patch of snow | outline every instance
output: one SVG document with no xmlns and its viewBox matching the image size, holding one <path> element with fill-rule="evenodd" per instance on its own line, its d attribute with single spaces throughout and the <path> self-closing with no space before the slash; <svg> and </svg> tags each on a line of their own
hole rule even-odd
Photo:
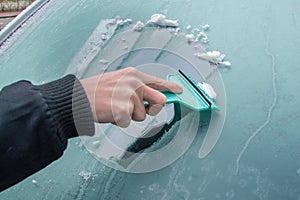
<svg viewBox="0 0 300 200">
<path fill-rule="evenodd" d="M 135 25 L 133 29 L 134 31 L 141 32 L 144 28 L 145 24 L 143 22 L 139 21 L 135 24 Z"/>
<path fill-rule="evenodd" d="M 191 43 L 195 41 L 196 37 L 195 38 L 194 34 L 187 34 L 186 37 L 189 43 Z"/>
<path fill-rule="evenodd" d="M 102 59 L 98 61 L 100 62 L 98 63 L 105 65 L 106 65 L 110 62 L 108 60 Z"/>
<path fill-rule="evenodd" d="M 209 51 L 211 52 L 203 53 L 196 53 L 195 56 L 201 59 L 203 59 L 218 65 L 228 66 L 227 67 L 231 66 L 231 63 L 228 61 L 224 61 L 224 60 L 226 56 L 226 55 L 221 53 L 218 51 Z"/>
<path fill-rule="evenodd" d="M 94 144 L 92 145 L 96 145 L 100 144 L 100 141 L 96 140 L 98 141 L 93 141 L 92 143 Z"/>
<path fill-rule="evenodd" d="M 132 23 L 132 19 L 126 18 L 128 19 L 123 20 L 121 19 L 117 20 L 116 24 L 119 26 L 122 26 L 126 24 L 131 24 Z"/>
<path fill-rule="evenodd" d="M 86 181 L 90 178 L 92 174 L 90 174 L 92 173 L 85 170 L 83 170 L 79 173 L 79 177 L 80 176 Z"/>
<path fill-rule="evenodd" d="M 199 41 L 199 38 L 201 42 L 205 44 L 207 44 L 209 42 L 208 37 L 208 36 L 205 32 L 201 31 L 200 31 L 197 36 L 196 40 Z"/>
<path fill-rule="evenodd" d="M 206 25 L 202 26 L 203 30 L 207 31 L 208 29 L 209 31 L 210 26 L 208 24 L 204 24 Z"/>
<path fill-rule="evenodd" d="M 123 20 L 120 16 L 116 16 L 115 18 L 110 21 L 107 25 L 114 26 L 114 25 L 121 26 L 125 25 L 126 24 L 131 24 L 133 20 L 128 18 Z"/>
<path fill-rule="evenodd" d="M 146 24 L 153 24 L 164 27 L 177 27 L 179 26 L 178 21 L 179 20 L 173 20 L 167 19 L 165 15 L 159 14 L 154 14 L 154 16 L 153 14 Z"/>
<path fill-rule="evenodd" d="M 232 64 L 228 61 L 225 61 L 221 62 L 222 65 L 226 67 L 230 67 L 231 65 Z"/>
<path fill-rule="evenodd" d="M 107 33 L 102 33 L 101 35 L 101 39 L 104 41 L 108 39 Z"/>
<path fill-rule="evenodd" d="M 215 100 L 217 96 L 216 92 L 215 91 L 211 85 L 207 83 L 203 82 L 201 83 L 196 84 L 212 99 Z"/>
</svg>

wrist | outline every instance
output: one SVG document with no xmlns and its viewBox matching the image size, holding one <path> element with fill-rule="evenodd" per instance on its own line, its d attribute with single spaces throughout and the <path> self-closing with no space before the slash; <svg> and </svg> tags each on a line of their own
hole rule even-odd
<svg viewBox="0 0 300 200">
<path fill-rule="evenodd" d="M 48 111 L 60 133 L 61 137 L 66 139 L 78 136 L 79 135 L 94 135 L 94 122 L 93 117 L 88 99 L 82 86 L 79 80 L 73 75 L 69 75 L 52 82 L 37 86 L 36 87 L 42 94 L 48 107 Z"/>
</svg>

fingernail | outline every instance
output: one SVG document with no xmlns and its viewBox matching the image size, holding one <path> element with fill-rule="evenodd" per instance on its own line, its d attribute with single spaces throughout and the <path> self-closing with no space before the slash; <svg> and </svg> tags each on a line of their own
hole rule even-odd
<svg viewBox="0 0 300 200">
<path fill-rule="evenodd" d="M 183 89 L 180 85 L 179 88 L 180 92 L 183 92 Z"/>
<path fill-rule="evenodd" d="M 181 86 L 177 85 L 177 87 L 176 92 L 179 93 L 183 92 L 183 88 Z"/>
</svg>

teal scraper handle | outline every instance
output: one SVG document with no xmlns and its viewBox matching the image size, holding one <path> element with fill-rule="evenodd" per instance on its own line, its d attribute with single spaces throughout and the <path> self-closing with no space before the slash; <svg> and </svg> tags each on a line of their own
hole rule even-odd
<svg viewBox="0 0 300 200">
<path fill-rule="evenodd" d="M 196 111 L 215 110 L 219 110 L 219 108 L 214 102 L 197 84 L 190 76 L 186 76 L 183 72 L 179 70 L 179 73 L 174 74 L 170 74 L 167 76 L 167 80 L 171 82 L 173 82 L 179 85 L 183 88 L 183 92 L 181 93 L 173 93 L 166 91 L 161 91 L 166 97 L 166 104 L 177 103 L 178 103 L 191 109 Z M 144 102 L 145 107 L 146 106 L 150 106 L 148 102 Z"/>
</svg>

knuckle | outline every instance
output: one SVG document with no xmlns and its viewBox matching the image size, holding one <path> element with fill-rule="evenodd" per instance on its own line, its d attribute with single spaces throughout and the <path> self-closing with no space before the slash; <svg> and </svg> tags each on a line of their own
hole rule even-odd
<svg viewBox="0 0 300 200">
<path fill-rule="evenodd" d="M 138 102 L 139 100 L 140 99 L 138 93 L 137 95 L 137 90 L 136 88 L 133 92 L 132 96 L 131 94 L 131 99 L 129 99 L 133 102 Z"/>
<path fill-rule="evenodd" d="M 132 67 L 129 67 L 125 68 L 125 71 L 128 73 L 134 73 L 138 70 L 136 68 Z"/>
<path fill-rule="evenodd" d="M 121 118 L 125 117 L 127 118 L 131 118 L 131 117 L 133 110 L 134 106 L 132 102 L 128 102 L 130 103 L 125 103 L 120 105 L 118 108 L 117 115 Z"/>
<path fill-rule="evenodd" d="M 157 77 L 154 77 L 153 83 L 159 86 L 160 87 L 161 87 L 165 86 L 166 82 L 162 79 Z"/>
<path fill-rule="evenodd" d="M 120 107 L 118 111 L 118 116 L 119 114 L 120 118 L 122 118 L 126 116 L 126 118 L 129 114 L 129 111 L 127 107 L 123 106 L 121 107 Z"/>
<path fill-rule="evenodd" d="M 118 109 L 118 110 L 115 116 L 115 121 L 117 125 L 123 128 L 125 128 L 129 126 L 131 120 L 131 116 L 129 111 L 128 108 L 129 107 L 124 106 L 120 106 Z"/>
</svg>

